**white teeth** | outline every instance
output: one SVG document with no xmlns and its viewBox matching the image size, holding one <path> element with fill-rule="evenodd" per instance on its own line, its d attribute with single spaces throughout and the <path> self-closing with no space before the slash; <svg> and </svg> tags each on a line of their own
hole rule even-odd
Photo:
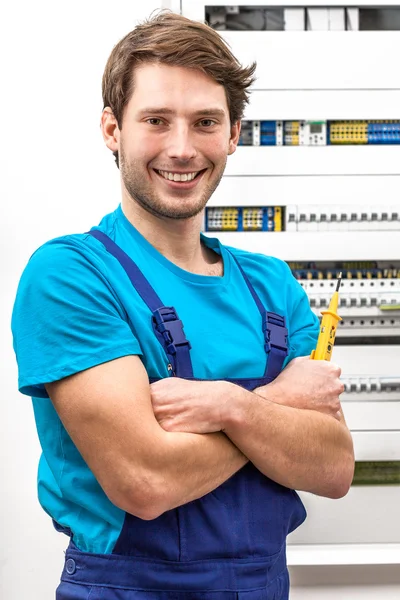
<svg viewBox="0 0 400 600">
<path fill-rule="evenodd" d="M 174 173 L 158 170 L 158 173 L 164 177 L 166 179 L 172 181 L 183 181 L 181 182 L 189 181 L 193 180 L 195 177 L 199 172 L 186 173 L 182 174 Z"/>
</svg>

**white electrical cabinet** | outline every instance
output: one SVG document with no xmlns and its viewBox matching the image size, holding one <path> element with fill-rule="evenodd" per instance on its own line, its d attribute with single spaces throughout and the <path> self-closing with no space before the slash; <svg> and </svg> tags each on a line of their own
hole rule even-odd
<svg viewBox="0 0 400 600">
<path fill-rule="evenodd" d="M 357 461 L 400 462 L 400 275 L 400 142 L 400 72 L 395 61 L 400 52 L 400 25 L 387 30 L 400 16 L 400 1 L 387 0 L 381 7 L 371 0 L 347 3 L 292 0 L 287 5 L 281 0 L 241 0 L 234 6 L 222 0 L 181 0 L 182 15 L 201 21 L 208 19 L 229 44 L 235 56 L 245 65 L 257 60 L 256 79 L 242 127 L 245 143 L 229 158 L 225 175 L 209 203 L 210 209 L 219 208 L 213 223 L 221 222 L 224 209 L 230 210 L 227 230 L 205 232 L 228 245 L 279 257 L 292 263 L 306 262 L 311 264 L 302 281 L 314 311 L 319 312 L 329 300 L 334 272 L 325 274 L 338 261 L 358 269 L 357 264 L 368 263 L 362 275 L 352 274 L 341 291 L 343 324 L 338 333 L 333 359 L 341 365 L 347 391 L 343 395 L 343 410 L 353 436 Z M 306 523 L 289 537 L 288 562 L 293 565 L 400 564 L 400 485 L 355 485 L 342 500 L 331 500 L 301 493 L 309 514 Z M 237 230 L 236 225 L 249 207 L 279 207 L 283 225 L 276 231 Z M 370 141 L 382 121 L 392 137 L 378 143 Z M 246 18 L 257 25 L 257 9 L 262 15 L 264 30 L 246 30 Z M 254 12 L 237 21 L 236 16 L 246 7 Z M 375 22 L 373 11 L 385 9 Z M 339 138 L 333 135 L 339 126 Z"/>
<path fill-rule="evenodd" d="M 332 500 L 305 493 L 300 493 L 308 512 L 308 520 L 289 537 L 288 560 L 291 565 L 400 564 L 400 521 L 398 517 L 400 502 L 400 485 L 361 485 L 352 487 L 347 496 L 339 500 Z M 400 461 L 400 392 L 380 390 L 368 384 L 395 380 L 394 385 L 400 381 L 400 376 L 394 378 L 392 373 L 399 373 L 398 358 L 390 346 L 337 346 L 334 351 L 334 360 L 343 367 L 342 377 L 347 386 L 342 398 L 343 411 L 354 440 L 356 461 Z"/>
</svg>

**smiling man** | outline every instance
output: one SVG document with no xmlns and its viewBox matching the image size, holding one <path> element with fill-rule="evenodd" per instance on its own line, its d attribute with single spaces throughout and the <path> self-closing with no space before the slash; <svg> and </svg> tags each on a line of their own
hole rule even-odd
<svg viewBox="0 0 400 600">
<path fill-rule="evenodd" d="M 287 600 L 289 587 L 285 548 L 287 534 L 301 524 L 306 514 L 295 488 L 338 499 L 349 491 L 354 463 L 352 442 L 340 408 L 340 367 L 331 363 L 308 359 L 317 339 L 318 323 L 302 290 L 283 261 L 230 248 L 201 234 L 204 207 L 221 180 L 228 156 L 235 151 L 255 66 L 242 68 L 218 34 L 207 26 L 170 13 L 162 13 L 134 29 L 112 50 L 103 78 L 102 134 L 121 171 L 122 203 L 89 232 L 53 239 L 34 252 L 21 278 L 13 314 L 14 345 L 19 366 L 19 391 L 32 397 L 42 451 L 38 481 L 40 502 L 58 529 L 71 537 L 56 598 L 60 600 Z"/>
<path fill-rule="evenodd" d="M 238 121 L 231 126 L 229 112 L 224 88 L 205 74 L 192 68 L 153 63 L 138 66 L 135 70 L 135 92 L 125 108 L 120 132 L 111 108 L 106 108 L 103 115 L 103 127 L 108 147 L 117 152 L 120 144 L 120 165 L 124 196 L 135 199 L 135 204 L 126 201 L 127 206 L 137 205 L 156 216 L 177 219 L 187 219 L 199 214 L 218 185 L 224 171 L 228 154 L 235 151 L 241 126 Z"/>
</svg>

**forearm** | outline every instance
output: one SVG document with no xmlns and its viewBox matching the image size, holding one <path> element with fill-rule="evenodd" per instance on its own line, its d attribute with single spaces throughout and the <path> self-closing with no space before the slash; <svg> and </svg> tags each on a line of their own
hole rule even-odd
<svg viewBox="0 0 400 600">
<path fill-rule="evenodd" d="M 224 433 L 199 434 L 162 431 L 162 438 L 152 452 L 151 461 L 147 467 L 152 481 L 153 496 L 149 498 L 154 510 L 153 518 L 166 511 L 201 497 L 215 489 L 229 478 L 249 461 Z"/>
<path fill-rule="evenodd" d="M 313 410 L 298 409 L 280 405 L 231 384 L 229 389 L 231 410 L 225 420 L 224 432 L 261 472 L 275 481 L 287 487 L 312 492 L 316 494 L 333 498 L 343 496 L 347 491 L 352 479 L 354 460 L 352 440 L 348 429 L 342 422 Z"/>
</svg>

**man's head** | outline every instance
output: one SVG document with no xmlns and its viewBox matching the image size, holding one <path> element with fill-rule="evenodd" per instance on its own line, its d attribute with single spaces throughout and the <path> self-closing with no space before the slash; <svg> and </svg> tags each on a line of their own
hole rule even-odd
<svg viewBox="0 0 400 600">
<path fill-rule="evenodd" d="M 244 108 L 248 100 L 248 89 L 254 79 L 255 64 L 245 68 L 240 65 L 218 33 L 206 25 L 169 12 L 162 12 L 136 28 L 121 40 L 113 50 L 108 60 L 103 77 L 103 92 L 104 110 L 102 119 L 103 133 L 108 147 L 113 151 L 120 169 L 124 187 L 132 199 L 154 214 L 175 218 L 187 218 L 201 211 L 222 177 L 228 155 L 236 150 Z M 196 173 L 196 178 L 190 182 L 191 173 Z"/>
</svg>

